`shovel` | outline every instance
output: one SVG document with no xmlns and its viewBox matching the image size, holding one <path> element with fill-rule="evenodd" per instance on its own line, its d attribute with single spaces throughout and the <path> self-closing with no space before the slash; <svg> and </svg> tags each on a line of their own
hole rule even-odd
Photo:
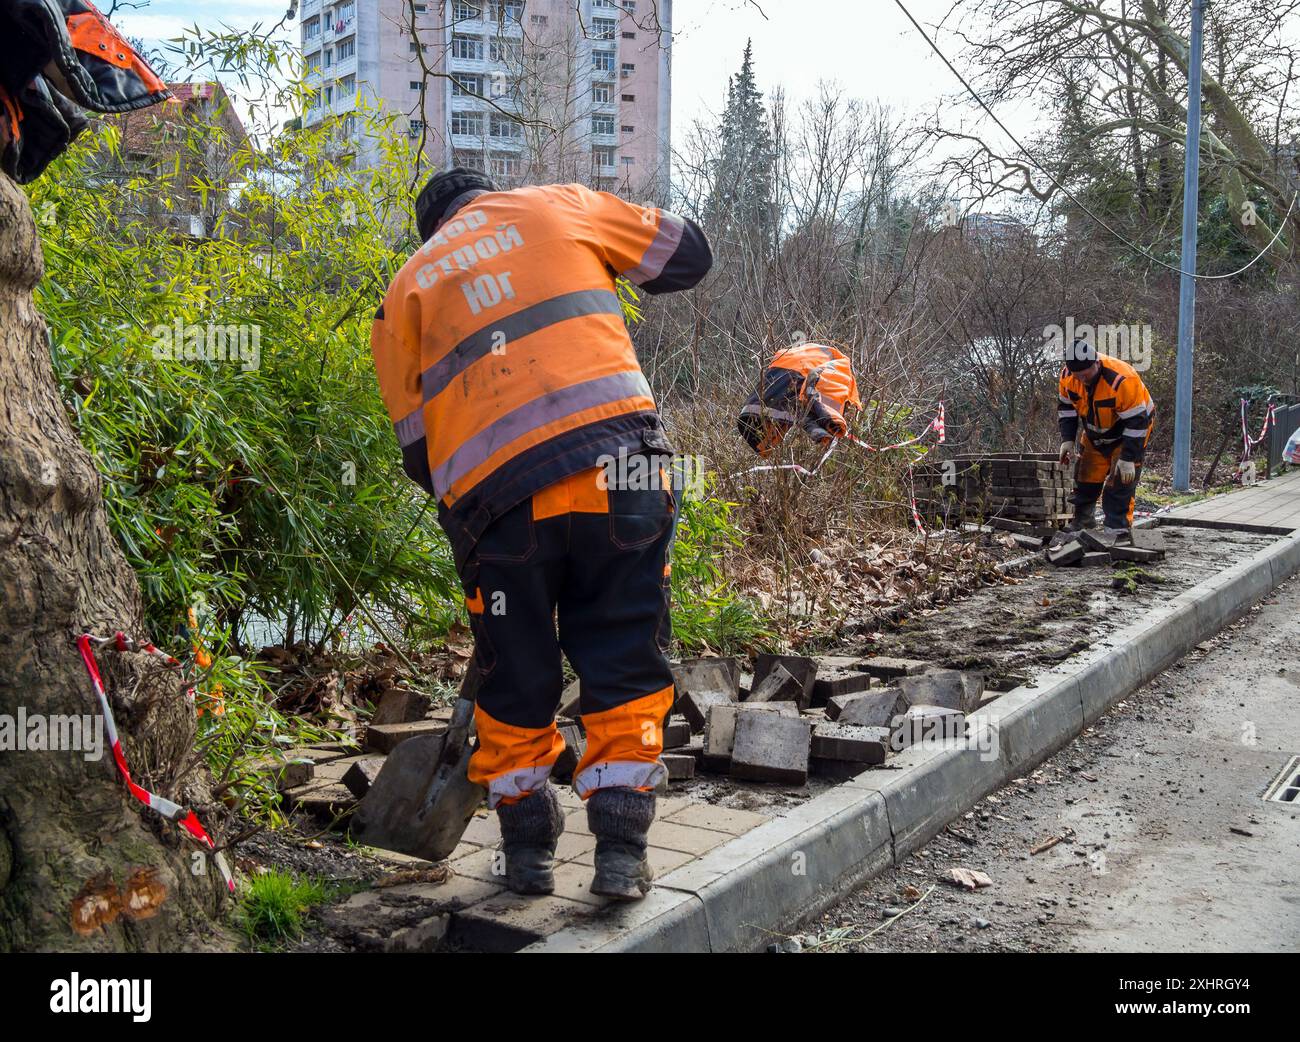
<svg viewBox="0 0 1300 1042">
<path fill-rule="evenodd" d="M 473 814 L 486 796 L 485 789 L 467 778 L 479 675 L 472 658 L 445 734 L 416 737 L 399 744 L 387 758 L 376 779 L 354 813 L 351 828 L 352 836 L 361 843 L 432 861 L 445 860 L 458 845 Z"/>
</svg>

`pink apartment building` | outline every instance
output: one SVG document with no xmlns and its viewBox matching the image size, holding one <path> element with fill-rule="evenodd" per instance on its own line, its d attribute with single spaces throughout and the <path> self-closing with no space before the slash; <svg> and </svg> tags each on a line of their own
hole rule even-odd
<svg viewBox="0 0 1300 1042">
<path fill-rule="evenodd" d="M 308 125 L 335 118 L 345 133 L 357 134 L 356 109 L 374 106 L 397 115 L 396 125 L 414 141 L 423 141 L 427 161 L 438 166 L 458 164 L 485 170 L 509 184 L 579 181 L 641 200 L 660 200 L 667 195 L 670 155 L 672 0 L 306 0 L 300 8 L 301 44 L 314 94 L 304 118 Z M 378 142 L 358 140 L 362 159 L 375 157 Z"/>
</svg>

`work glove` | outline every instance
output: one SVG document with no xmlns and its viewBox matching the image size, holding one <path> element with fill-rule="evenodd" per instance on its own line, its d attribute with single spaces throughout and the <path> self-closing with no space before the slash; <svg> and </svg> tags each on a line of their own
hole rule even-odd
<svg viewBox="0 0 1300 1042">
<path fill-rule="evenodd" d="M 1062 466 L 1067 466 L 1071 463 L 1074 453 L 1075 444 L 1073 441 L 1061 442 L 1059 453 L 1059 461 Z"/>
<path fill-rule="evenodd" d="M 1115 470 L 1116 476 L 1120 483 L 1126 485 L 1132 484 L 1136 476 L 1136 464 L 1131 461 L 1121 459 L 1117 461 Z"/>
</svg>

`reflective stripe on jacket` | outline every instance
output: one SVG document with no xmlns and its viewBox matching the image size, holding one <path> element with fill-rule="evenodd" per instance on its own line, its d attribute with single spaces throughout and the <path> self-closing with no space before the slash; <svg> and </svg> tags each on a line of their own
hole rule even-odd
<svg viewBox="0 0 1300 1042">
<path fill-rule="evenodd" d="M 1087 439 L 1099 450 L 1108 452 L 1122 443 L 1121 458 L 1138 463 L 1143 459 L 1148 432 L 1154 417 L 1154 403 L 1136 370 L 1126 362 L 1100 354 L 1101 373 L 1091 388 L 1067 368 L 1062 366 L 1058 388 L 1058 414 L 1060 435 L 1063 441 L 1074 441 L 1082 418 Z"/>
<path fill-rule="evenodd" d="M 406 263 L 390 285 L 372 329 L 372 348 L 381 390 L 394 425 L 407 473 L 438 499 L 441 521 L 461 561 L 490 522 L 535 492 L 621 451 L 670 451 L 651 392 L 636 359 L 615 288 L 615 277 L 623 274 L 649 294 L 691 287 L 708 271 L 712 259 L 706 238 L 693 222 L 661 210 L 644 208 L 576 184 L 471 194 Z"/>
</svg>

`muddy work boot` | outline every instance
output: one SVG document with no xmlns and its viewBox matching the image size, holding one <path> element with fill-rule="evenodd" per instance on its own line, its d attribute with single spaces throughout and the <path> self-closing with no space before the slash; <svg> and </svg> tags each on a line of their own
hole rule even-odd
<svg viewBox="0 0 1300 1042">
<path fill-rule="evenodd" d="M 591 886 L 592 894 L 628 901 L 641 899 L 651 888 L 652 872 L 647 857 L 647 835 L 655 814 L 656 799 L 653 793 L 622 787 L 596 790 L 587 800 L 588 825 L 597 842 L 594 858 L 595 872 Z"/>
<path fill-rule="evenodd" d="M 503 840 L 502 848 L 508 889 L 518 894 L 529 895 L 551 894 L 554 890 L 554 863 L 556 844 L 564 829 L 564 814 L 555 787 L 548 782 L 544 786 L 513 804 L 500 803 L 497 809 Z"/>
<path fill-rule="evenodd" d="M 1067 533 L 1076 533 L 1083 530 L 1089 530 L 1096 529 L 1098 526 L 1095 511 L 1090 511 L 1085 515 L 1076 513 L 1067 524 L 1063 530 Z"/>
</svg>

